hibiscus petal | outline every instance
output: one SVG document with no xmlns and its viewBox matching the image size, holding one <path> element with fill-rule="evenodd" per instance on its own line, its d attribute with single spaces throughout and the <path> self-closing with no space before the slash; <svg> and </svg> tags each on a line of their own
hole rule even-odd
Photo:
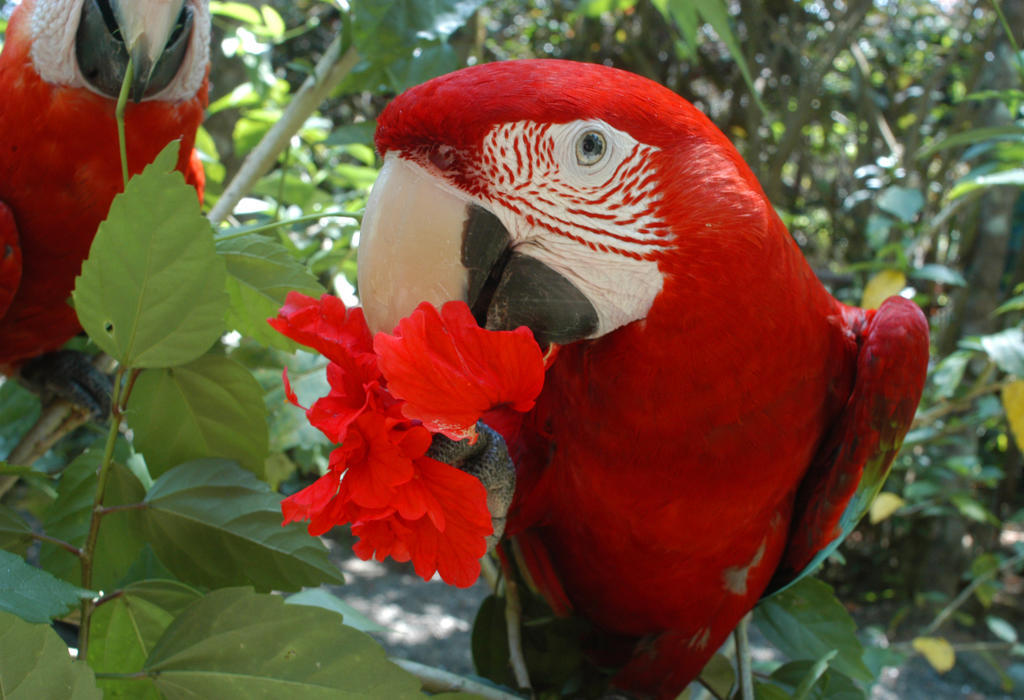
<svg viewBox="0 0 1024 700">
<path fill-rule="evenodd" d="M 379 333 L 373 338 L 379 366 L 393 395 L 405 400 L 402 410 L 406 417 L 420 421 L 433 432 L 440 432 L 455 440 L 471 436 L 476 422 L 486 412 L 501 406 L 508 406 L 519 412 L 531 410 L 545 378 L 543 356 L 530 331 L 524 327 L 511 331 L 490 331 L 480 328 L 465 302 L 447 302 L 440 313 L 428 303 L 423 303 L 408 317 L 399 322 L 394 335 Z"/>
<path fill-rule="evenodd" d="M 286 301 L 276 317 L 268 320 L 269 324 L 283 334 L 301 344 L 314 349 L 332 361 L 344 361 L 355 355 L 372 353 L 372 338 L 360 307 L 348 309 L 339 298 L 324 294 L 319 300 L 291 290 L 286 297 Z"/>
<path fill-rule="evenodd" d="M 332 455 L 337 454 L 343 459 L 346 470 L 341 487 L 342 496 L 350 499 L 360 506 L 370 508 L 378 508 L 390 505 L 395 495 L 395 487 L 412 479 L 414 475 L 413 461 L 393 442 L 385 424 L 385 418 L 375 413 L 363 413 L 352 423 L 343 443 Z"/>
<path fill-rule="evenodd" d="M 284 520 L 283 524 L 299 520 L 310 520 L 314 514 L 324 509 L 328 503 L 338 492 L 340 479 L 337 473 L 329 472 L 307 487 L 284 499 L 281 504 Z"/>
</svg>

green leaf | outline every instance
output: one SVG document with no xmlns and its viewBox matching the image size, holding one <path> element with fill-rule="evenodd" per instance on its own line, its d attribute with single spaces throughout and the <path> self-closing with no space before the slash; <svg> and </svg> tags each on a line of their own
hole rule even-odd
<svg viewBox="0 0 1024 700">
<path fill-rule="evenodd" d="M 982 346 L 992 360 L 1004 372 L 1024 378 L 1024 331 L 1020 328 L 1010 328 L 1000 332 L 980 337 L 980 342 Z"/>
<path fill-rule="evenodd" d="M 227 289 L 230 300 L 227 316 L 227 325 L 262 344 L 293 352 L 298 346 L 268 325 L 267 319 L 274 317 L 284 303 L 287 292 L 294 290 L 310 296 L 319 296 L 325 291 L 316 279 L 277 242 L 262 236 L 253 235 L 237 238 L 218 240 L 216 244 L 217 251 L 225 260 L 227 272 Z"/>
<path fill-rule="evenodd" d="M 857 680 L 869 683 L 875 679 L 862 660 L 863 648 L 856 636 L 856 626 L 848 612 L 835 597 L 831 587 L 820 581 L 809 577 L 801 580 L 789 588 L 761 602 L 754 610 L 754 620 L 760 630 L 775 646 L 792 659 L 816 661 L 832 650 L 838 650 L 832 666 L 841 672 Z"/>
<path fill-rule="evenodd" d="M 473 665 L 478 674 L 494 682 L 511 686 L 516 684 L 509 665 L 509 649 L 505 613 L 505 600 L 492 594 L 484 599 L 477 611 L 472 628 L 471 645 Z"/>
<path fill-rule="evenodd" d="M 727 698 L 731 696 L 731 691 L 736 679 L 732 663 L 722 654 L 716 653 L 707 663 L 700 673 L 699 678 L 700 683 L 713 691 L 717 697 Z"/>
<path fill-rule="evenodd" d="M 484 3 L 479 0 L 357 0 L 351 3 L 352 31 L 353 42 L 362 60 L 344 84 L 344 89 L 377 89 L 383 86 L 393 90 L 400 90 L 437 73 L 429 70 L 425 75 L 423 67 L 417 60 L 426 53 L 426 62 L 442 72 L 451 67 L 438 63 L 438 59 L 452 55 L 441 47 Z"/>
<path fill-rule="evenodd" d="M 97 672 L 122 674 L 139 672 L 153 648 L 173 619 L 192 603 L 201 598 L 203 593 L 180 582 L 161 580 L 149 580 L 128 584 L 118 596 L 96 608 L 91 620 L 88 653 L 89 665 Z M 129 697 L 159 697 L 154 688 L 136 684 L 127 687 L 126 683 L 100 678 L 99 683 L 106 698 Z"/>
<path fill-rule="evenodd" d="M 49 535 L 79 548 L 85 543 L 95 495 L 97 471 L 101 462 L 104 442 L 102 438 L 66 467 L 57 485 L 58 495 L 43 517 L 43 529 Z M 125 574 L 145 544 L 139 529 L 138 511 L 127 510 L 106 515 L 101 521 L 94 560 L 93 586 L 100 589 L 111 589 Z M 123 505 L 141 502 L 144 497 L 144 489 L 136 477 L 120 462 L 128 457 L 127 444 L 119 440 L 115 449 L 115 462 L 111 466 L 103 506 Z M 40 552 L 40 565 L 49 572 L 73 583 L 80 583 L 80 560 L 66 550 L 49 543 L 43 543 Z"/>
<path fill-rule="evenodd" d="M 1005 619 L 995 616 L 990 615 L 985 618 L 986 624 L 989 629 L 996 637 L 1005 642 L 1012 644 L 1018 642 L 1018 634 L 1014 626 Z"/>
<path fill-rule="evenodd" d="M 951 398 L 962 381 L 964 374 L 973 353 L 965 351 L 955 351 L 938 363 L 931 375 L 931 380 L 936 389 L 937 396 L 941 398 Z"/>
<path fill-rule="evenodd" d="M 971 146 L 988 139 L 996 139 L 1006 137 L 1018 138 L 1024 135 L 1024 127 L 1017 125 L 1010 125 L 1006 126 L 997 126 L 983 127 L 959 132 L 937 143 L 929 145 L 920 151 L 916 157 L 920 159 L 929 157 L 941 150 L 961 146 Z"/>
<path fill-rule="evenodd" d="M 63 700 L 101 700 L 103 696 L 96 686 L 93 672 L 84 661 L 72 661 L 67 646 L 48 624 L 31 624 L 0 610 L 0 692 L 4 698 L 12 700 L 31 700 L 47 698 L 59 698 Z"/>
<path fill-rule="evenodd" d="M 317 607 L 341 614 L 346 625 L 363 632 L 382 632 L 384 628 L 350 605 L 324 588 L 311 588 L 287 597 L 285 603 Z"/>
<path fill-rule="evenodd" d="M 280 496 L 270 491 L 269 487 L 231 461 L 203 458 L 179 465 L 156 480 L 146 497 L 147 509 L 142 511 L 143 529 L 150 544 L 163 563 L 179 578 L 191 584 L 210 587 L 249 584 L 260 590 L 294 590 L 323 583 L 342 583 L 342 577 L 328 557 L 326 548 L 318 538 L 310 537 L 298 522 L 281 527 Z"/>
<path fill-rule="evenodd" d="M 168 628 L 147 661 L 144 669 L 153 676 L 156 687 L 168 698 L 267 698 L 286 697 L 292 700 L 307 698 L 419 698 L 419 681 L 387 660 L 384 651 L 370 637 L 342 624 L 341 616 L 323 609 L 297 605 L 285 606 L 281 597 L 257 594 L 248 589 L 233 588 L 215 591 L 188 607 Z"/>
<path fill-rule="evenodd" d="M 917 216 L 925 204 L 924 196 L 918 189 L 896 186 L 892 186 L 885 189 L 880 195 L 876 203 L 880 209 L 895 216 L 906 223 L 911 223 Z"/>
<path fill-rule="evenodd" d="M 154 162 L 129 181 L 125 192 L 114 197 L 106 220 L 101 223 L 72 294 L 81 325 L 98 346 L 129 368 L 162 367 L 184 364 L 203 354 L 221 334 L 227 302 L 224 263 L 215 253 L 211 225 L 201 214 L 196 192 L 173 167 L 178 147 L 176 142 L 164 149 Z"/>
<path fill-rule="evenodd" d="M 82 598 L 92 596 L 91 592 L 58 579 L 46 572 L 30 565 L 18 555 L 0 549 L 0 612 L 4 611 L 12 613 L 29 622 L 47 623 L 53 618 L 63 616 L 74 606 L 79 604 Z"/>
<path fill-rule="evenodd" d="M 950 494 L 950 500 L 960 513 L 965 517 L 971 520 L 996 526 L 1000 525 L 1000 520 L 978 501 L 968 494 L 960 493 Z"/>
<path fill-rule="evenodd" d="M 930 263 L 922 266 L 910 272 L 911 279 L 921 279 L 954 286 L 966 286 L 967 282 L 961 272 L 945 265 Z"/>
<path fill-rule="evenodd" d="M 0 505 L 0 549 L 24 555 L 28 546 L 33 540 L 29 524 L 16 512 L 6 506 Z"/>
<path fill-rule="evenodd" d="M 975 190 L 982 188 L 1011 185 L 1024 188 L 1024 168 L 1015 168 L 996 172 L 986 172 L 974 174 L 969 174 L 960 180 L 948 193 L 948 199 L 955 199 Z"/>
<path fill-rule="evenodd" d="M 134 432 L 134 446 L 144 454 L 151 476 L 158 477 L 177 464 L 194 459 L 209 457 L 232 459 L 261 478 L 264 474 L 264 462 L 268 453 L 268 432 L 262 388 L 245 367 L 224 356 L 206 355 L 184 366 L 146 370 L 139 375 L 129 401 L 127 419 Z"/>
</svg>

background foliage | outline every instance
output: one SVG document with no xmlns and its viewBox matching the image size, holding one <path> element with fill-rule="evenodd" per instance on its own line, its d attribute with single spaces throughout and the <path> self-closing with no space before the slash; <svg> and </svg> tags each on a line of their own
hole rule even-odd
<svg viewBox="0 0 1024 700">
<path fill-rule="evenodd" d="M 284 605 L 269 591 L 295 591 L 340 577 L 318 541 L 279 525 L 279 493 L 292 493 L 325 469 L 328 448 L 299 412 L 285 404 L 279 376 L 285 364 L 301 399 L 325 393 L 320 359 L 300 352 L 266 326 L 289 288 L 317 295 L 323 289 L 352 298 L 358 219 L 378 165 L 372 148 L 373 118 L 393 94 L 422 80 L 473 62 L 544 56 L 601 61 L 648 76 L 695 102 L 739 147 L 818 273 L 840 300 L 870 302 L 891 293 L 912 295 L 930 317 L 933 360 L 923 406 L 872 515 L 825 566 L 822 576 L 760 605 L 754 622 L 789 660 L 758 670 L 758 696 L 860 696 L 883 666 L 920 653 L 939 671 L 967 661 L 992 668 L 993 683 L 1010 693 L 1013 679 L 1004 670 L 1021 655 L 1024 486 L 1024 3 L 870 0 L 506 0 L 215 2 L 212 101 L 199 144 L 209 181 L 205 208 L 214 206 L 244 158 L 287 113 L 299 86 L 337 40 L 348 63 L 339 84 L 316 113 L 304 118 L 270 172 L 260 178 L 214 234 L 187 192 L 159 163 L 133 182 L 101 231 L 74 298 L 94 349 L 98 347 L 122 362 L 113 426 L 86 426 L 59 444 L 32 467 L 4 465 L 7 489 L 0 506 L 0 675 L 32 695 L 67 688 L 69 696 L 96 696 L 94 678 L 111 697 L 250 694 L 286 679 L 299 694 L 345 683 L 354 693 L 419 694 L 420 683 L 387 660 L 367 636 L 338 623 L 338 613 Z M 8 454 L 40 412 L 39 400 L 10 380 L 0 386 L 0 454 Z M 175 304 L 122 308 L 131 288 L 105 298 L 99 280 L 131 281 L 149 252 L 182 263 L 144 272 Z M 70 662 L 45 621 L 89 618 L 88 665 Z M 171 338 L 145 333 L 167 323 L 161 314 L 187 314 L 193 327 Z M 728 690 L 732 675 L 709 672 L 707 683 Z M 568 689 L 569 675 L 554 668 L 551 688 Z M 501 661 L 480 673 L 508 683 Z M 149 220 L 168 229 L 141 240 Z M 285 663 L 289 658 L 315 659 L 323 668 Z M 315 600 L 346 612 L 342 600 Z M 862 624 L 859 643 L 848 612 Z"/>
</svg>

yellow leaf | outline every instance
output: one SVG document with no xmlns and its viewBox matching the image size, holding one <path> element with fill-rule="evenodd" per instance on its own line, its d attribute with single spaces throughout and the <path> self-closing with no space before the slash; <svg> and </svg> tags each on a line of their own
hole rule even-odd
<svg viewBox="0 0 1024 700">
<path fill-rule="evenodd" d="M 1002 401 L 1010 428 L 1019 449 L 1024 450 L 1024 380 L 1017 380 L 1005 386 L 1002 391 Z"/>
<path fill-rule="evenodd" d="M 874 309 L 879 307 L 884 300 L 891 296 L 899 294 L 906 287 L 906 276 L 902 271 L 891 269 L 885 269 L 874 275 L 866 284 L 860 306 L 866 309 Z"/>
<path fill-rule="evenodd" d="M 937 637 L 918 637 L 913 639 L 912 644 L 914 649 L 923 655 L 930 665 L 939 673 L 944 673 L 952 669 L 955 663 L 955 653 L 953 647 L 945 638 Z"/>
<path fill-rule="evenodd" d="M 871 503 L 869 513 L 870 524 L 876 524 L 888 518 L 895 512 L 906 504 L 905 500 L 896 494 L 889 492 L 880 492 Z"/>
</svg>

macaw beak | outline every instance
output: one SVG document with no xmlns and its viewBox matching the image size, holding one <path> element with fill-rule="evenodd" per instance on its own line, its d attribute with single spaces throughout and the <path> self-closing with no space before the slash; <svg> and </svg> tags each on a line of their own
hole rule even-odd
<svg viewBox="0 0 1024 700">
<path fill-rule="evenodd" d="M 83 76 L 97 91 L 114 98 L 119 94 L 129 57 L 133 65 L 133 78 L 130 90 L 131 98 L 136 102 L 159 92 L 171 82 L 181 66 L 189 45 L 193 21 L 193 9 L 183 0 L 84 0 L 76 41 L 76 54 Z"/>
<path fill-rule="evenodd" d="M 358 252 L 358 291 L 370 330 L 389 332 L 423 300 L 438 307 L 450 300 L 465 300 L 479 323 L 493 331 L 528 326 L 541 345 L 569 343 L 591 335 L 598 326 L 597 312 L 588 299 L 566 278 L 538 260 L 516 250 L 508 231 L 496 215 L 430 172 L 395 155 L 389 154 L 369 197 L 362 224 Z"/>
</svg>

